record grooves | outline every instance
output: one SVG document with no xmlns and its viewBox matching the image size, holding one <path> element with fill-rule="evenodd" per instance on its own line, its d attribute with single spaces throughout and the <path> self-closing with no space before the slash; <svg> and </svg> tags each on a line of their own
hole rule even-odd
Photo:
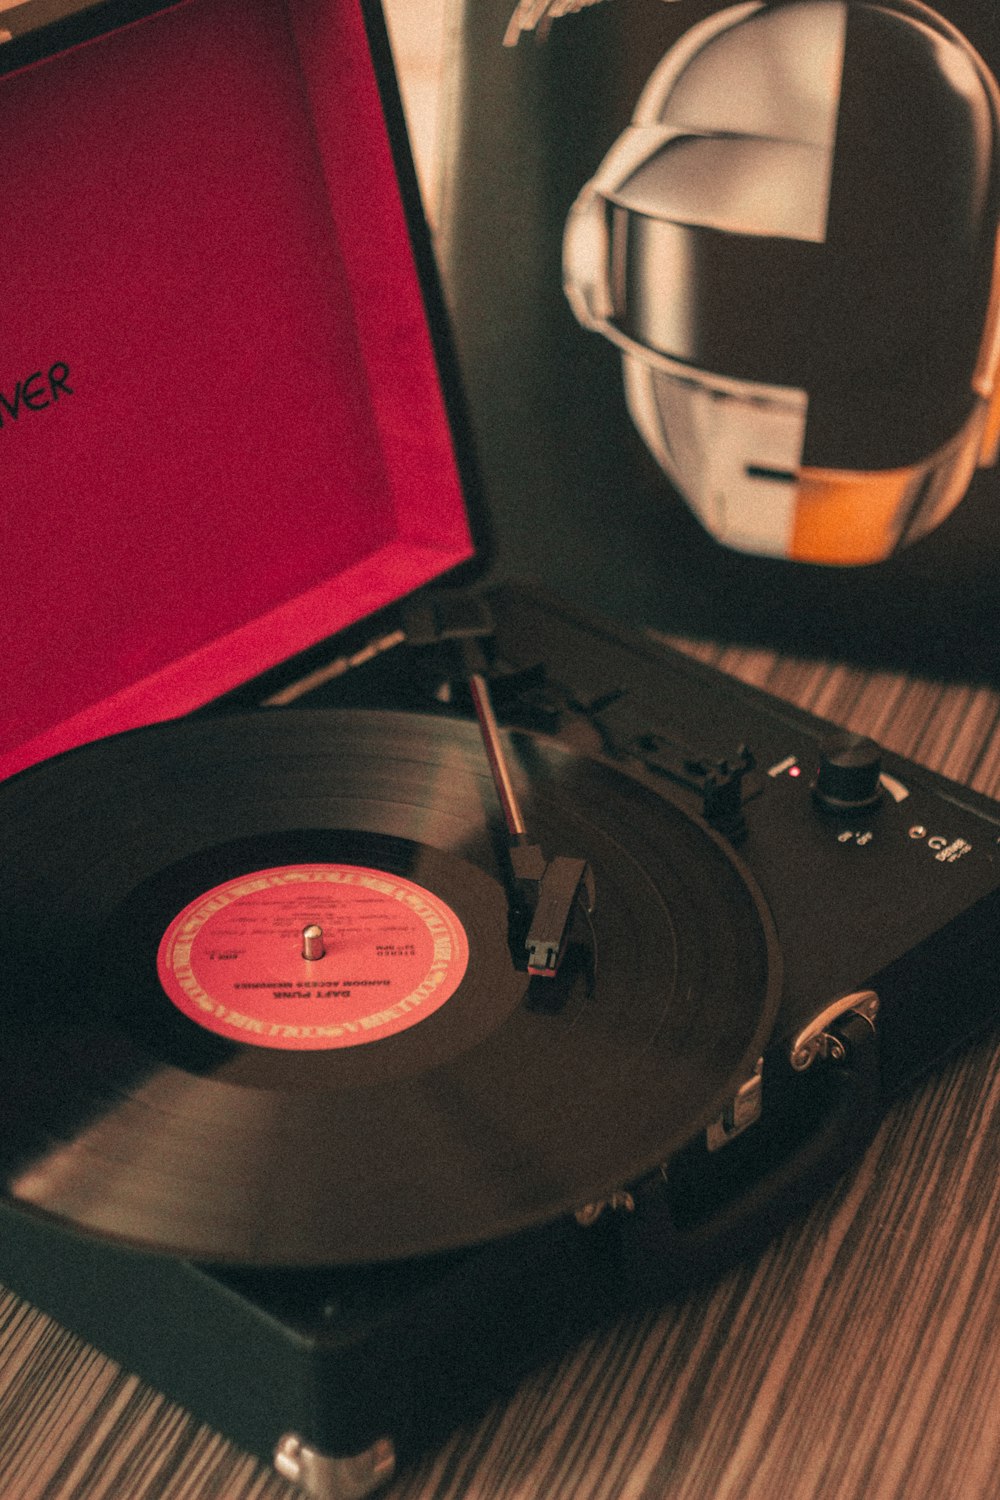
<svg viewBox="0 0 1000 1500">
<path fill-rule="evenodd" d="M 382 1262 L 458 1248 L 549 1221 L 654 1169 L 712 1117 L 752 1066 L 772 1026 L 780 986 L 779 958 L 769 916 L 752 880 L 724 844 L 683 810 L 609 767 L 528 735 L 511 735 L 508 746 L 533 832 L 545 849 L 587 859 L 596 877 L 597 905 L 554 982 L 528 978 L 511 947 L 502 828 L 480 742 L 472 726 L 448 720 L 363 711 L 295 711 L 185 720 L 101 742 L 36 768 L 0 788 L 11 858 L 2 964 L 12 1010 L 10 1042 L 0 1066 L 3 1191 L 17 1203 L 128 1243 L 212 1262 L 283 1266 Z M 262 1031 L 250 1043 L 198 1024 L 165 992 L 157 960 L 165 934 L 186 910 L 210 921 L 229 902 L 243 921 L 244 879 L 264 883 L 313 880 L 356 902 L 355 876 L 416 912 L 391 958 L 416 946 L 422 926 L 453 918 L 469 952 L 462 972 L 448 949 L 448 997 L 401 1029 L 350 1045 L 268 1046 Z M 314 992 L 303 981 L 271 982 L 263 966 L 267 1007 L 294 993 L 308 1011 Z"/>
</svg>

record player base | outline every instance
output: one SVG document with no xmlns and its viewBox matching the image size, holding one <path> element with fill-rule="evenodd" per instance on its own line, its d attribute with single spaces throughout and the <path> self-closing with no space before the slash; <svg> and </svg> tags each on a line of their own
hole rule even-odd
<svg viewBox="0 0 1000 1500">
<path fill-rule="evenodd" d="M 374 1390 L 382 1410 L 399 1412 L 403 1464 L 461 1420 L 467 1424 L 439 1454 L 406 1468 L 391 1494 L 428 1500 L 468 1494 L 480 1475 L 499 1497 L 566 1489 L 589 1500 L 628 1494 L 665 1500 L 709 1493 L 719 1500 L 754 1500 L 790 1486 L 804 1500 L 978 1494 L 1000 1458 L 985 1412 L 1000 1394 L 1000 1369 L 989 1331 L 1000 1311 L 994 1228 L 1000 1208 L 986 1144 L 997 1119 L 996 1044 L 987 1040 L 894 1108 L 861 1165 L 797 1227 L 717 1283 L 600 1333 L 600 1325 L 627 1308 L 608 1266 L 614 1215 L 588 1240 L 568 1226 L 523 1240 L 520 1257 L 490 1246 L 369 1280 L 336 1275 L 338 1306 L 324 1277 L 268 1277 L 270 1303 L 261 1305 L 259 1276 L 101 1246 L 38 1219 L 0 1209 L 7 1284 L 67 1323 L 270 1466 L 276 1447 L 292 1462 L 288 1439 L 297 1433 L 323 1464 L 361 1452 L 375 1465 L 385 1456 L 368 1404 Z M 990 691 L 872 677 L 745 652 L 737 657 L 758 686 L 788 688 L 806 708 L 869 727 L 898 753 L 911 752 L 990 793 L 1000 784 L 1000 703 Z M 94 1448 L 109 1479 L 91 1476 L 89 1494 L 184 1495 L 195 1482 L 174 1444 L 175 1418 L 154 1422 L 147 1482 L 123 1490 L 114 1455 L 132 1441 L 124 1429 Z M 594 1337 L 470 1429 L 471 1414 L 537 1364 L 597 1329 Z M 26 1453 L 40 1449 L 23 1414 L 33 1376 L 8 1341 L 8 1383 Z M 6 1487 L 14 1500 L 77 1500 L 61 1471 Z M 227 1500 L 292 1494 L 273 1469 L 226 1484 Z M 427 1385 L 404 1396 L 385 1376 L 416 1361 Z M 458 1368 L 452 1336 L 457 1299 L 469 1332 Z M 491 1297 L 458 1297 L 487 1279 Z M 519 1346 L 517 1329 L 531 1328 L 530 1350 Z"/>
</svg>

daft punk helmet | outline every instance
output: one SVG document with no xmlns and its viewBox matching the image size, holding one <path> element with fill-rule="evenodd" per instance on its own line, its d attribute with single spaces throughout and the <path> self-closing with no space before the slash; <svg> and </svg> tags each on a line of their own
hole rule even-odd
<svg viewBox="0 0 1000 1500">
<path fill-rule="evenodd" d="M 640 97 L 635 116 L 570 210 L 564 241 L 565 290 L 577 319 L 621 347 L 627 405 L 645 443 L 709 532 L 741 551 L 827 564 L 876 563 L 938 524 L 964 495 L 977 465 L 994 462 L 1000 436 L 1000 277 L 996 244 L 1000 219 L 1000 90 L 984 63 L 958 31 L 917 0 L 749 0 L 698 23 L 662 58 Z"/>
</svg>

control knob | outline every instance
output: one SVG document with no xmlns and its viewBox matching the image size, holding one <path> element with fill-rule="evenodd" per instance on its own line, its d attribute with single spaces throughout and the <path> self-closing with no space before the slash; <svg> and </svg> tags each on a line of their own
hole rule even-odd
<svg viewBox="0 0 1000 1500">
<path fill-rule="evenodd" d="M 833 812 L 847 812 L 873 807 L 880 799 L 881 749 L 875 742 L 864 736 L 845 731 L 831 736 L 822 744 L 818 773 L 813 789 L 814 798 L 823 809 Z"/>
</svg>

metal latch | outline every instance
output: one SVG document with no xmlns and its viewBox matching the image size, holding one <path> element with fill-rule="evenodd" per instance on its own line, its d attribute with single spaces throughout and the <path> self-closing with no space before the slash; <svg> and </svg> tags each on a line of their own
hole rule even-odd
<svg viewBox="0 0 1000 1500">
<path fill-rule="evenodd" d="M 320 1453 L 304 1442 L 298 1435 L 289 1433 L 280 1440 L 274 1452 L 274 1465 L 278 1473 L 299 1486 L 315 1500 L 362 1500 L 393 1477 L 396 1464 L 395 1450 L 389 1438 L 378 1439 L 370 1448 L 356 1455 L 337 1457 Z"/>
<path fill-rule="evenodd" d="M 880 1002 L 876 993 L 870 989 L 845 996 L 832 1003 L 810 1021 L 793 1039 L 789 1052 L 789 1060 L 793 1069 L 800 1071 L 807 1070 L 818 1056 L 838 1062 L 843 1061 L 846 1055 L 846 1047 L 831 1029 L 837 1021 L 848 1015 L 857 1015 L 866 1021 L 875 1032 L 875 1021 Z"/>
<path fill-rule="evenodd" d="M 575 1211 L 576 1222 L 582 1227 L 587 1228 L 594 1224 L 606 1210 L 634 1212 L 635 1200 L 631 1192 L 625 1189 L 620 1189 L 612 1193 L 609 1197 L 589 1203 Z"/>
<path fill-rule="evenodd" d="M 706 1127 L 706 1143 L 708 1151 L 717 1151 L 759 1119 L 762 1111 L 763 1058 L 759 1058 L 753 1074 L 744 1083 L 733 1098 L 727 1104 L 720 1115 Z"/>
</svg>

